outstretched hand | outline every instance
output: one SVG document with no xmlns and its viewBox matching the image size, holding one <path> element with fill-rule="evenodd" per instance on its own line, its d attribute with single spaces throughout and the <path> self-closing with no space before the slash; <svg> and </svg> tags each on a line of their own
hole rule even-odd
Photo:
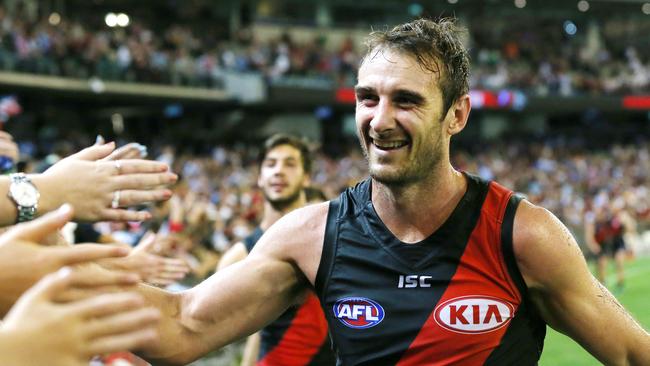
<svg viewBox="0 0 650 366">
<path fill-rule="evenodd" d="M 0 315 L 5 314 L 21 294 L 45 275 L 66 266 L 112 257 L 124 256 L 128 254 L 128 248 L 124 248 L 95 244 L 88 244 L 73 246 L 47 246 L 41 245 L 46 239 L 66 224 L 72 218 L 73 210 L 71 206 L 65 205 L 59 209 L 33 221 L 17 225 L 0 236 L 0 300 Z"/>
<path fill-rule="evenodd" d="M 173 193 L 168 189 L 159 187 L 176 182 L 177 176 L 169 171 L 166 164 L 159 162 L 139 159 L 117 160 L 107 160 L 115 150 L 114 142 L 102 145 L 95 145 L 87 148 L 60 161 L 51 167 L 39 177 L 34 177 L 34 182 L 42 192 L 41 199 L 46 209 L 68 202 L 75 208 L 75 220 L 82 221 L 139 221 L 151 218 L 147 211 L 130 211 L 123 208 L 144 203 L 169 199 Z"/>
<path fill-rule="evenodd" d="M 126 258 L 105 259 L 100 262 L 106 268 L 133 272 L 139 274 L 143 281 L 150 284 L 160 286 L 166 286 L 184 278 L 190 270 L 188 266 L 183 260 L 175 258 L 168 258 L 158 254 L 154 248 L 156 235 L 148 232 Z"/>
<path fill-rule="evenodd" d="M 138 277 L 132 274 L 98 273 L 86 273 L 83 267 L 72 269 L 68 267 L 46 277 L 25 293 L 11 310 L 0 327 L 0 350 L 0 364 L 15 365 L 86 366 L 94 355 L 112 352 L 136 349 L 157 340 L 158 336 L 155 328 L 160 316 L 158 310 L 151 308 L 143 308 L 144 302 L 139 294 L 127 292 L 104 294 L 69 303 L 57 303 L 55 298 L 59 293 L 78 288 L 86 288 L 96 286 L 110 286 L 131 285 L 138 281 Z M 9 343 L 11 347 L 1 348 Z"/>
</svg>

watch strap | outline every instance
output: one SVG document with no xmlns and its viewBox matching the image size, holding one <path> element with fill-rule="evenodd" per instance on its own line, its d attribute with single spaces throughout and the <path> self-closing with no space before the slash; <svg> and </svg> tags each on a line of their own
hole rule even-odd
<svg viewBox="0 0 650 366">
<path fill-rule="evenodd" d="M 23 222 L 30 221 L 36 216 L 37 204 L 32 206 L 24 206 L 18 203 L 16 199 L 11 195 L 11 190 L 10 188 L 9 196 L 16 205 L 17 209 L 17 217 L 16 222 L 19 223 Z M 9 175 L 12 184 L 29 184 L 34 186 L 30 178 L 26 174 L 22 173 L 14 173 Z"/>
</svg>

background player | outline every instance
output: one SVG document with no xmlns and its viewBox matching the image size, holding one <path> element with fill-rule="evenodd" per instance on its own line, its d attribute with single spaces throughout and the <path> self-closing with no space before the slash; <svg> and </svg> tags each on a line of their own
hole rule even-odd
<svg viewBox="0 0 650 366">
<path fill-rule="evenodd" d="M 305 191 L 310 183 L 311 160 L 309 148 L 304 141 L 294 136 L 279 134 L 267 139 L 262 150 L 258 186 L 262 190 L 264 197 L 264 212 L 260 224 L 253 233 L 227 251 L 219 262 L 218 270 L 244 259 L 253 249 L 258 240 L 267 229 L 284 215 L 307 204 Z M 275 365 L 279 366 L 304 365 L 334 365 L 335 361 L 327 334 L 327 324 L 318 299 L 313 293 L 308 293 L 305 299 L 301 299 L 300 305 L 292 306 L 276 320 L 267 326 L 260 332 L 250 336 L 246 344 L 242 365 Z"/>
</svg>

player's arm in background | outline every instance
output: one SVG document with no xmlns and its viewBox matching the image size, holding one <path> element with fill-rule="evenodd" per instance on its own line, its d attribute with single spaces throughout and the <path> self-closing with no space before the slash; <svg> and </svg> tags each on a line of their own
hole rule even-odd
<svg viewBox="0 0 650 366">
<path fill-rule="evenodd" d="M 237 242 L 226 251 L 221 258 L 217 266 L 216 270 L 219 271 L 227 267 L 244 259 L 248 254 L 248 250 L 243 242 Z M 259 353 L 260 341 L 260 337 L 259 333 L 254 333 L 247 338 L 240 366 L 253 366 L 257 359 Z"/>
<path fill-rule="evenodd" d="M 219 271 L 194 288 L 177 294 L 172 294 L 152 287 L 142 286 L 141 291 L 149 303 L 159 308 L 163 314 L 159 329 L 160 333 L 160 342 L 145 349 L 142 356 L 156 364 L 186 364 L 211 351 L 257 331 L 279 316 L 289 306 L 297 302 L 309 287 L 308 279 L 313 281 L 319 264 L 324 236 L 328 205 L 320 204 L 297 210 L 285 216 L 267 230 L 251 253 L 244 259 Z"/>
<path fill-rule="evenodd" d="M 641 327 L 605 287 L 600 284 L 590 273 L 583 255 L 569 230 L 554 216 L 547 210 L 537 207 L 526 201 L 522 201 L 516 212 L 513 236 L 513 242 L 516 260 L 523 277 L 529 289 L 530 296 L 545 320 L 550 326 L 574 339 L 601 362 L 607 365 L 650 365 L 650 334 Z"/>
<path fill-rule="evenodd" d="M 584 231 L 585 243 L 590 251 L 594 254 L 599 254 L 601 250 L 600 245 L 596 241 L 595 237 L 596 233 L 595 216 L 593 212 L 590 212 L 585 215 L 584 220 Z"/>
</svg>

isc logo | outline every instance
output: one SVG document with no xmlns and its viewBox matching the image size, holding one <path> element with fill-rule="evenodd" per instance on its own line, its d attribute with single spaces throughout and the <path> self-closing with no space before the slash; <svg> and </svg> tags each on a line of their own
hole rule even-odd
<svg viewBox="0 0 650 366">
<path fill-rule="evenodd" d="M 363 329 L 373 327 L 381 322 L 384 317 L 384 310 L 378 303 L 370 299 L 361 297 L 348 297 L 340 299 L 334 304 L 333 309 L 334 316 L 345 325 L 348 327 L 358 329 Z"/>
<path fill-rule="evenodd" d="M 514 313 L 514 309 L 513 305 L 503 300 L 491 297 L 483 296 L 466 296 L 452 299 L 445 302 L 437 306 L 434 312 L 434 319 L 438 325 L 455 332 L 473 334 L 490 332 L 505 326 L 511 319 Z"/>
<path fill-rule="evenodd" d="M 431 287 L 432 276 L 424 275 L 400 275 L 398 282 L 398 288 L 414 288 L 421 287 L 426 288 Z"/>
</svg>

